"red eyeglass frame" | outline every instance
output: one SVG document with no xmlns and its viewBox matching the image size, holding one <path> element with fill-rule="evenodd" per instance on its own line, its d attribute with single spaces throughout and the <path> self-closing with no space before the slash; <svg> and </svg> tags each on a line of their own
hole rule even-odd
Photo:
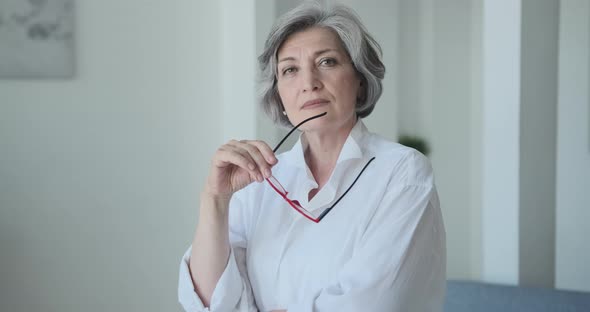
<svg viewBox="0 0 590 312">
<path fill-rule="evenodd" d="M 306 209 L 302 207 L 298 200 L 288 198 L 288 193 L 279 181 L 273 176 L 265 179 L 269 184 L 283 199 L 289 203 L 289 205 L 305 217 L 313 222 L 318 223 L 331 211 L 350 190 L 354 185 L 368 166 L 376 157 L 372 157 L 365 165 L 353 182 L 348 188 L 338 199 L 334 204 L 327 208 L 316 218 L 312 216 L 313 214 Z M 275 181 L 277 185 L 275 185 L 271 179 Z"/>
</svg>

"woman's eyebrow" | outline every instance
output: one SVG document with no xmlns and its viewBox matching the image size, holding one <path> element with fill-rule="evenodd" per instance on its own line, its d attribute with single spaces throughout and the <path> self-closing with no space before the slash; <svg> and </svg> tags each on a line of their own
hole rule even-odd
<svg viewBox="0 0 590 312">
<path fill-rule="evenodd" d="M 279 60 L 278 63 L 280 63 L 286 61 L 295 61 L 295 58 L 290 56 L 291 57 L 286 57 Z"/>
<path fill-rule="evenodd" d="M 341 52 L 337 49 L 329 48 L 325 49 L 324 49 L 314 52 L 314 57 L 330 52 L 334 52 L 338 53 Z M 295 57 L 289 56 L 287 57 L 286 57 L 279 59 L 278 63 L 284 62 L 287 61 L 294 61 L 296 60 Z"/>
</svg>

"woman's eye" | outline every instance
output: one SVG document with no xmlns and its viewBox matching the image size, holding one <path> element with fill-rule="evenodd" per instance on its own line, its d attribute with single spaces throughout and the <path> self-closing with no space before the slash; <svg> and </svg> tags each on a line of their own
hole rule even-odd
<svg viewBox="0 0 590 312">
<path fill-rule="evenodd" d="M 336 64 L 336 60 L 332 58 L 325 58 L 321 60 L 320 61 L 320 65 L 325 66 L 334 66 Z"/>
<path fill-rule="evenodd" d="M 287 67 L 289 68 L 285 68 L 282 72 L 283 75 L 287 75 L 292 74 L 296 72 L 296 68 L 292 67 Z"/>
</svg>

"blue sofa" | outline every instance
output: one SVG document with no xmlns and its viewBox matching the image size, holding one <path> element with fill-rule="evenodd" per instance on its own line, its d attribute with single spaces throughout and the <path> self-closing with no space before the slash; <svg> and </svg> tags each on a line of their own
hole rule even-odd
<svg viewBox="0 0 590 312">
<path fill-rule="evenodd" d="M 447 312 L 550 312 L 590 312 L 590 293 L 541 288 L 509 286 L 470 281 L 449 280 L 447 284 L 447 293 L 444 311 Z"/>
</svg>

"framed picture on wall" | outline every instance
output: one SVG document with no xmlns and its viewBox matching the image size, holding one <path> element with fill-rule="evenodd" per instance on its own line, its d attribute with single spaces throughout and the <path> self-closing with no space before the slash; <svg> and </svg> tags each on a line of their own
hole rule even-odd
<svg viewBox="0 0 590 312">
<path fill-rule="evenodd" d="M 75 68 L 74 25 L 74 0 L 0 0 L 0 79 L 72 78 L 74 74 Z"/>
</svg>

